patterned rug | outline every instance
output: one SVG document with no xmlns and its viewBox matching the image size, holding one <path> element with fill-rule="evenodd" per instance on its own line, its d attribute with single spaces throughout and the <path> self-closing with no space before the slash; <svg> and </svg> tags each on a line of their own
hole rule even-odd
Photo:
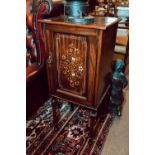
<svg viewBox="0 0 155 155">
<path fill-rule="evenodd" d="M 37 112 L 36 114 L 29 119 L 26 123 L 26 147 L 27 155 L 100 155 L 104 146 L 104 143 L 110 127 L 113 121 L 113 117 L 109 115 L 104 115 L 98 118 L 94 124 L 95 130 L 95 134 L 94 138 L 91 138 L 89 133 L 90 127 L 89 128 L 90 120 L 90 113 L 92 112 L 84 108 L 80 108 L 76 106 L 73 108 L 66 102 L 60 100 L 60 118 L 57 130 L 53 128 L 52 107 L 52 101 L 50 98 Z"/>
</svg>

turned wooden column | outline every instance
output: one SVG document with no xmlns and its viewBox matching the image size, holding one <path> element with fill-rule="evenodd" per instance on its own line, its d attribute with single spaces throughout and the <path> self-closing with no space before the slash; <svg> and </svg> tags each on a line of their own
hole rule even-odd
<svg viewBox="0 0 155 155">
<path fill-rule="evenodd" d="M 60 112 L 59 108 L 60 110 L 59 105 L 60 104 L 56 98 L 54 98 L 52 104 L 53 111 L 52 109 L 53 113 L 53 116 L 52 114 L 53 119 L 53 123 L 56 128 L 59 127 L 57 126 L 60 118 Z"/>
</svg>

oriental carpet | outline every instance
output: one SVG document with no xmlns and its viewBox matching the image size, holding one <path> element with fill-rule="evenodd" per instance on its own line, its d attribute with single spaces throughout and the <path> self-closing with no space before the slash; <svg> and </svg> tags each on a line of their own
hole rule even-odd
<svg viewBox="0 0 155 155">
<path fill-rule="evenodd" d="M 26 154 L 29 155 L 100 155 L 104 146 L 105 141 L 110 127 L 112 123 L 114 118 L 109 114 L 101 116 L 97 119 L 94 125 L 95 129 L 95 133 L 94 138 L 90 137 L 89 130 L 90 132 L 90 110 L 76 106 L 72 107 L 66 102 L 60 100 L 60 118 L 58 126 L 55 130 L 53 126 L 52 109 L 52 100 L 50 99 L 42 105 L 39 109 L 26 123 Z"/>
</svg>

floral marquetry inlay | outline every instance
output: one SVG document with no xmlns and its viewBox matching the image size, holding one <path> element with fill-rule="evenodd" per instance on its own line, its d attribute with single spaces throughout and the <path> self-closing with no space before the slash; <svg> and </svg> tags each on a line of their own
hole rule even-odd
<svg viewBox="0 0 155 155">
<path fill-rule="evenodd" d="M 79 49 L 75 47 L 73 43 L 71 43 L 70 45 L 69 43 L 68 49 L 62 54 L 60 60 L 61 58 L 60 63 L 61 61 L 60 65 L 62 72 L 67 78 L 68 82 L 69 80 L 69 85 L 72 87 L 78 86 L 80 84 L 80 80 L 82 79 L 84 72 L 84 66 L 83 61 L 81 57 Z"/>
</svg>

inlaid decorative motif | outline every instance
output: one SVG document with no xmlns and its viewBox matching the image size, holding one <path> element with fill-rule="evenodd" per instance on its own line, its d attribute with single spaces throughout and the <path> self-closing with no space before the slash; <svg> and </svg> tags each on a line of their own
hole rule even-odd
<svg viewBox="0 0 155 155">
<path fill-rule="evenodd" d="M 60 60 L 61 58 L 60 63 L 61 61 L 60 65 L 62 72 L 67 78 L 68 82 L 69 80 L 69 85 L 72 87 L 79 86 L 80 82 L 81 78 L 82 79 L 84 72 L 84 66 L 80 53 L 79 49 L 75 47 L 73 43 L 72 43 L 70 44 L 69 44 L 68 48 L 64 53 L 63 55 L 62 53 Z"/>
</svg>

